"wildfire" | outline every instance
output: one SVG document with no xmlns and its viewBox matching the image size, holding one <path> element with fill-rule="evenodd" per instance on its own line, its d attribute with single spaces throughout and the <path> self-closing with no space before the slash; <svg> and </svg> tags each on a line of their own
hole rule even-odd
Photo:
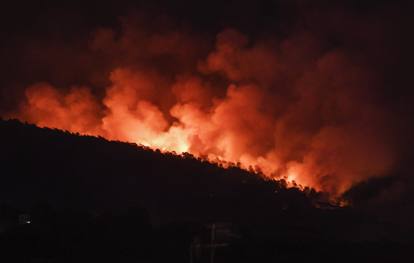
<svg viewBox="0 0 414 263">
<path fill-rule="evenodd" d="M 124 36 L 117 40 L 104 32 L 97 33 L 92 44 L 94 49 L 104 51 L 110 47 L 111 56 L 118 57 L 122 54 L 132 54 L 134 66 L 114 65 L 109 76 L 109 85 L 102 96 L 95 94 L 93 88 L 75 86 L 68 89 L 54 86 L 48 83 L 38 83 L 26 88 L 24 104 L 10 116 L 45 127 L 50 127 L 117 140 L 132 142 L 163 151 L 173 151 L 179 154 L 187 152 L 212 161 L 238 164 L 243 168 L 259 171 L 269 178 L 282 178 L 336 194 L 343 192 L 354 183 L 370 176 L 383 174 L 391 167 L 393 158 L 389 147 L 381 132 L 384 126 L 383 113 L 367 100 L 360 83 L 366 84 L 365 72 L 357 68 L 340 52 L 315 53 L 318 57 L 309 56 L 306 44 L 302 36 L 282 41 L 277 49 L 272 41 L 260 41 L 249 44 L 247 37 L 234 30 L 226 30 L 218 35 L 215 47 L 204 57 L 199 57 L 194 41 L 191 37 L 178 34 L 148 36 L 148 44 L 139 43 L 140 55 L 134 48 L 134 29 L 127 28 Z M 175 67 L 167 73 L 148 60 L 169 56 L 183 68 Z M 188 54 L 182 52 L 179 45 L 187 47 Z M 169 46 L 163 45 L 167 38 Z"/>
</svg>

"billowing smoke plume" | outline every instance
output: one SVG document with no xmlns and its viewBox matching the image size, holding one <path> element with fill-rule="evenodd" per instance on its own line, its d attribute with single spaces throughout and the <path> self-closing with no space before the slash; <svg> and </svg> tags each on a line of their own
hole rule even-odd
<svg viewBox="0 0 414 263">
<path fill-rule="evenodd" d="M 25 89 L 25 97 L 18 110 L 8 116 L 47 127 L 53 127 L 83 134 L 102 136 L 109 139 L 132 142 L 166 151 L 187 152 L 211 160 L 237 163 L 244 168 L 260 171 L 266 176 L 278 179 L 282 178 L 334 194 L 342 193 L 353 184 L 372 176 L 384 175 L 393 166 L 394 154 L 387 133 L 388 113 L 379 107 L 374 90 L 378 84 L 370 69 L 341 48 L 329 48 L 315 36 L 301 30 L 283 38 L 268 36 L 254 39 L 234 29 L 223 29 L 214 40 L 185 30 L 166 30 L 151 32 L 133 17 L 123 20 L 123 28 L 118 32 L 110 28 L 96 30 L 88 43 L 87 51 L 101 58 L 102 67 L 107 68 L 109 73 L 105 76 L 97 76 L 93 69 L 90 74 L 90 79 L 107 78 L 103 93 L 98 87 L 79 86 L 59 87 L 47 82 L 34 83 Z"/>
</svg>

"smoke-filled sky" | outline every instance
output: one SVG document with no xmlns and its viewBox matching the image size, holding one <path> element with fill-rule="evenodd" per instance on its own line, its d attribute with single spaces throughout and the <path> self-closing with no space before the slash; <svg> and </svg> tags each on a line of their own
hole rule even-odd
<svg viewBox="0 0 414 263">
<path fill-rule="evenodd" d="M 156 1 L 150 4 L 130 1 L 120 1 L 89 3 L 39 1 L 29 3 L 7 3 L 1 14 L 2 38 L 1 45 L 0 115 L 6 118 L 16 118 L 39 125 L 99 136 L 114 140 L 128 141 L 168 151 L 187 152 L 212 160 L 239 163 L 243 168 L 259 170 L 267 177 L 282 178 L 334 194 L 341 194 L 355 184 L 371 178 L 392 175 L 411 154 L 413 101 L 411 70 L 412 30 L 410 26 L 409 1 L 269 1 Z"/>
</svg>

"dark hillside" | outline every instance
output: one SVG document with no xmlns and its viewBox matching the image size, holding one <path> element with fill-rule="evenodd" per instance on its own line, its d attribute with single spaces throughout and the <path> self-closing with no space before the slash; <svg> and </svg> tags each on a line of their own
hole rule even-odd
<svg viewBox="0 0 414 263">
<path fill-rule="evenodd" d="M 0 138 L 3 182 L 0 186 L 0 200 L 7 200 L 25 207 L 38 202 L 47 202 L 56 207 L 74 207 L 88 210 L 115 209 L 135 205 L 145 206 L 157 219 L 167 221 L 176 219 L 203 220 L 207 218 L 237 220 L 265 218 L 277 211 L 284 209 L 309 209 L 311 205 L 311 198 L 318 195 L 311 191 L 304 192 L 294 189 L 286 189 L 283 182 L 266 181 L 255 175 L 235 167 L 226 169 L 210 163 L 197 159 L 190 155 L 179 156 L 172 154 L 165 154 L 132 144 L 117 142 L 110 142 L 104 139 L 87 136 L 80 136 L 52 129 L 40 129 L 32 125 L 22 124 L 16 121 L 1 121 L 0 126 Z"/>
<path fill-rule="evenodd" d="M 215 262 L 302 262 L 306 260 L 325 262 L 350 262 L 357 254 L 359 259 L 380 262 L 397 262 L 405 257 L 407 243 L 410 238 L 395 226 L 359 210 L 325 205 L 321 208 L 322 194 L 310 190 L 288 189 L 283 181 L 265 181 L 258 176 L 235 167 L 223 168 L 188 155 L 165 154 L 131 144 L 119 142 L 110 142 L 105 139 L 78 135 L 51 129 L 45 129 L 11 120 L 0 122 L 1 168 L 0 201 L 0 246 L 6 249 L 1 257 L 13 259 L 6 262 L 89 262 L 93 261 L 132 262 L 191 262 L 208 262 L 211 256 L 211 236 L 213 225 L 218 244 L 226 244 L 215 252 Z"/>
</svg>

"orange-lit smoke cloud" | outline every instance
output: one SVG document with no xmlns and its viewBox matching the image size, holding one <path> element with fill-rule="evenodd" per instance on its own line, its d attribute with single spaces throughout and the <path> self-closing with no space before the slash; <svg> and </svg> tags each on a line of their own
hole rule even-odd
<svg viewBox="0 0 414 263">
<path fill-rule="evenodd" d="M 310 34 L 300 32 L 284 39 L 265 38 L 254 41 L 236 30 L 223 30 L 216 38 L 214 47 L 207 49 L 199 37 L 177 32 L 149 33 L 126 24 L 119 38 L 109 29 L 97 30 L 88 48 L 94 52 L 101 52 L 106 58 L 107 66 L 111 68 L 104 94 L 98 94 L 92 88 L 75 86 L 68 89 L 47 83 L 38 83 L 26 88 L 24 104 L 12 116 L 41 126 L 58 128 L 84 134 L 98 135 L 113 140 L 127 141 L 167 151 L 186 152 L 209 159 L 238 163 L 246 169 L 253 168 L 272 178 L 284 178 L 334 194 L 340 194 L 353 184 L 372 176 L 379 176 L 388 172 L 393 163 L 393 152 L 386 134 L 387 113 L 378 107 L 375 96 L 375 79 L 369 70 L 352 59 L 345 51 L 337 49 L 328 50 Z"/>
</svg>

